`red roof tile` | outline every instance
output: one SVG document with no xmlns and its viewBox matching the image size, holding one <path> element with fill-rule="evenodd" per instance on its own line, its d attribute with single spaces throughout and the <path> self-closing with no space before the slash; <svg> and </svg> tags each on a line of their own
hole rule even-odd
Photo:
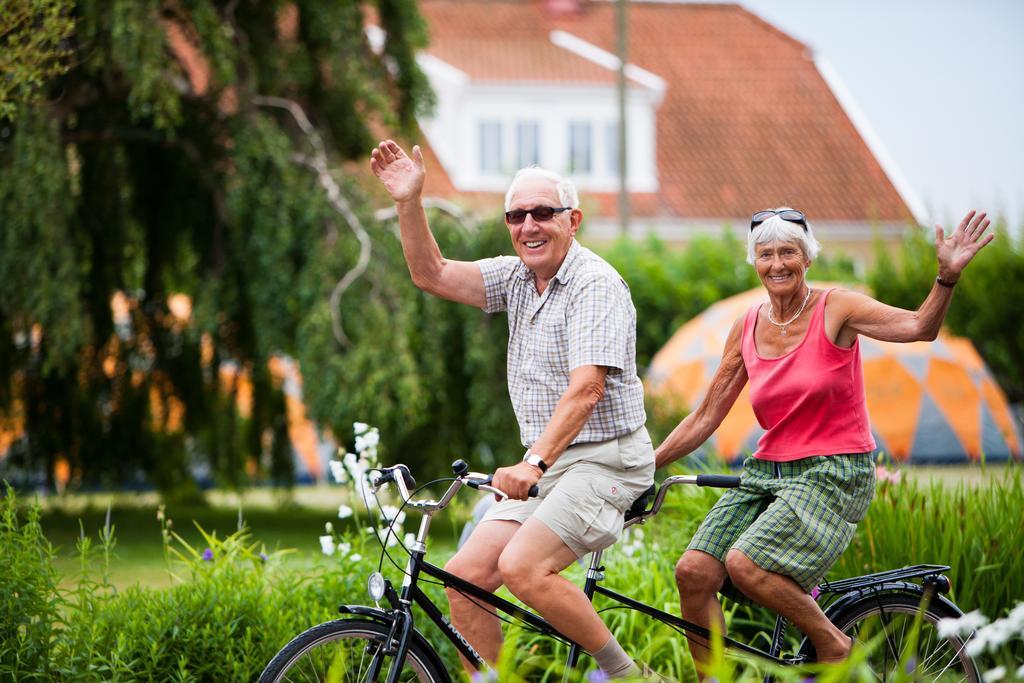
<svg viewBox="0 0 1024 683">
<path fill-rule="evenodd" d="M 473 81 L 541 81 L 613 84 L 616 80 L 616 73 L 554 45 L 546 33 L 511 42 L 497 42 L 476 38 L 435 41 L 426 52 L 465 72 Z"/>
<path fill-rule="evenodd" d="M 735 4 L 629 3 L 629 61 L 665 79 L 668 88 L 657 114 L 658 196 L 637 195 L 632 207 L 636 215 L 703 218 L 738 217 L 760 208 L 785 204 L 798 206 L 816 220 L 912 220 L 911 212 L 815 67 L 809 48 Z M 615 52 L 615 4 L 608 2 L 582 2 L 580 13 L 553 15 L 536 0 L 421 0 L 420 7 L 429 24 L 432 44 L 428 52 L 468 72 L 472 79 L 518 79 L 542 72 L 547 79 L 593 79 L 614 80 L 614 75 L 546 42 L 550 31 L 560 28 L 609 52 Z M 615 197 L 586 194 L 613 215 Z"/>
</svg>

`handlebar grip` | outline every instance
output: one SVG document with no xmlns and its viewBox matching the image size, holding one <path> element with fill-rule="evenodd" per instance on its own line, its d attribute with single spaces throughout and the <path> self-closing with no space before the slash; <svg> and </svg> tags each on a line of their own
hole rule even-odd
<svg viewBox="0 0 1024 683">
<path fill-rule="evenodd" d="M 706 474 L 704 475 L 697 475 L 696 485 L 701 486 L 721 488 L 736 488 L 740 486 L 740 476 Z"/>
<path fill-rule="evenodd" d="M 490 485 L 492 479 L 492 475 L 489 475 L 482 479 L 466 478 L 466 484 L 472 488 L 478 489 L 480 485 Z"/>
<path fill-rule="evenodd" d="M 466 478 L 466 484 L 472 488 L 477 489 L 482 485 L 491 485 L 492 483 L 493 475 L 489 475 L 483 479 L 476 479 Z M 532 498 L 539 495 L 539 484 L 533 484 L 528 491 L 528 497 Z"/>
<path fill-rule="evenodd" d="M 416 481 L 407 466 L 401 464 L 394 467 L 395 471 L 401 475 L 407 488 L 411 490 L 416 488 Z"/>
</svg>

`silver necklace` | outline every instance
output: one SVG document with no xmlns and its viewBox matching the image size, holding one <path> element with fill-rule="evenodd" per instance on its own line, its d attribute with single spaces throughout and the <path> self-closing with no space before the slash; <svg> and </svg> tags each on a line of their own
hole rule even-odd
<svg viewBox="0 0 1024 683">
<path fill-rule="evenodd" d="M 792 318 L 785 322 L 780 323 L 774 319 L 772 311 L 773 307 L 771 301 L 769 301 L 769 307 L 768 318 L 769 322 L 779 328 L 781 335 L 788 335 L 787 327 L 800 317 L 811 295 L 811 290 L 809 287 L 807 293 L 801 305 L 796 313 Z"/>
</svg>

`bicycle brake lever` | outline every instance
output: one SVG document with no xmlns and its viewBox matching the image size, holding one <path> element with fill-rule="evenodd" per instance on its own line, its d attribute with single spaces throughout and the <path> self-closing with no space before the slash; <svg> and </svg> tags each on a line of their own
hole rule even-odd
<svg viewBox="0 0 1024 683">
<path fill-rule="evenodd" d="M 479 490 L 486 491 L 494 494 L 500 497 L 501 500 L 506 500 L 510 497 L 506 493 L 498 489 L 486 484 L 480 484 L 474 488 L 476 488 Z"/>
</svg>

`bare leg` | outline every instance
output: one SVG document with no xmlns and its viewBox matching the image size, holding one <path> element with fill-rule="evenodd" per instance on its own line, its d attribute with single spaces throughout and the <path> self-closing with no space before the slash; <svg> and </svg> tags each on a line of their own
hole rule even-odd
<svg viewBox="0 0 1024 683">
<path fill-rule="evenodd" d="M 514 595 L 537 611 L 560 632 L 578 643 L 589 652 L 595 652 L 608 643 L 611 634 L 584 593 L 578 586 L 561 576 L 560 572 L 577 559 L 575 554 L 545 523 L 532 518 L 527 520 L 507 545 L 498 562 L 499 572 L 505 584 Z"/>
<path fill-rule="evenodd" d="M 817 661 L 824 663 L 840 662 L 846 659 L 851 649 L 851 640 L 831 623 L 814 600 L 793 580 L 785 576 L 765 570 L 737 549 L 731 549 L 726 558 L 726 568 L 731 579 L 742 592 L 760 604 L 774 610 L 787 618 L 811 640 L 817 653 Z"/>
<path fill-rule="evenodd" d="M 683 618 L 710 631 L 713 624 L 724 636 L 726 627 L 722 610 L 717 594 L 721 588 L 727 575 L 725 565 L 713 556 L 702 551 L 687 550 L 676 565 L 675 571 L 677 586 L 680 594 L 681 610 Z M 704 680 L 704 668 L 710 658 L 709 644 L 696 634 L 688 633 L 688 643 L 700 680 Z"/>
<path fill-rule="evenodd" d="M 492 592 L 498 589 L 502 583 L 498 567 L 498 559 L 506 545 L 520 527 L 519 522 L 492 520 L 481 523 L 462 547 L 444 566 L 447 571 Z M 493 610 L 485 605 L 480 605 L 450 587 L 446 591 L 450 607 L 451 622 L 484 659 L 493 664 L 497 661 L 502 643 L 501 625 Z M 476 670 L 460 655 L 464 667 L 469 674 Z"/>
</svg>

